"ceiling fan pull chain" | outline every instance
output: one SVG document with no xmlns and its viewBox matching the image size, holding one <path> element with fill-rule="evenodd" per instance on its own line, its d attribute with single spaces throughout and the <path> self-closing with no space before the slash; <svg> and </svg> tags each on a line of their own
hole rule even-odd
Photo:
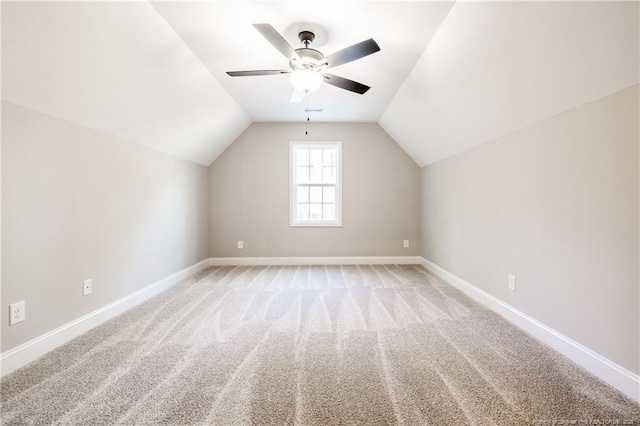
<svg viewBox="0 0 640 426">
<path fill-rule="evenodd" d="M 307 115 L 306 120 L 305 135 L 308 135 L 308 127 L 310 119 L 310 93 L 307 93 L 307 106 L 306 111 Z"/>
</svg>

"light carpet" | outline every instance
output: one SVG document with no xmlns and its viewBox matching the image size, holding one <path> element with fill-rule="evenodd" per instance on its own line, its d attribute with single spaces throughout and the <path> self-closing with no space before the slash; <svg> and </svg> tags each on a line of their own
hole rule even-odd
<svg viewBox="0 0 640 426">
<path fill-rule="evenodd" d="M 374 266 L 232 266 L 208 268 L 145 303 L 79 337 L 1 380 L 2 425 L 43 424 L 85 425 L 100 424 L 144 425 L 161 424 L 279 425 L 294 424 L 521 425 L 590 424 L 640 424 L 640 406 L 562 356 L 418 266 L 378 265 Z"/>
</svg>

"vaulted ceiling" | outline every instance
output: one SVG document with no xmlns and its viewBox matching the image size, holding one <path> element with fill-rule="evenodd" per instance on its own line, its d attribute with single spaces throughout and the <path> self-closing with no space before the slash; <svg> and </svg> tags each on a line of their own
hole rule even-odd
<svg viewBox="0 0 640 426">
<path fill-rule="evenodd" d="M 348 2 L 303 1 L 274 2 L 172 2 L 2 2 L 2 99 L 207 166 L 254 121 L 303 121 L 306 108 L 323 110 L 310 116 L 317 121 L 377 122 L 422 166 L 586 103 L 639 83 L 639 2 L 428 2 L 370 1 Z M 251 69 L 285 69 L 288 61 L 252 27 L 252 23 L 270 23 L 297 49 L 297 32 L 311 27 L 318 35 L 313 47 L 327 55 L 364 39 L 374 38 L 382 50 L 357 61 L 334 68 L 331 72 L 373 87 L 363 96 L 325 85 L 300 103 L 288 103 L 291 86 L 287 75 L 231 78 L 224 71 Z"/>
</svg>

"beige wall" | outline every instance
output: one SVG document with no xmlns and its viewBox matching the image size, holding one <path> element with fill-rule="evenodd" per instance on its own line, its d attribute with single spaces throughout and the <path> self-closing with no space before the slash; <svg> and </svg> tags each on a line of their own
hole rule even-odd
<svg viewBox="0 0 640 426">
<path fill-rule="evenodd" d="M 303 123 L 255 123 L 210 166 L 210 255 L 216 257 L 262 256 L 358 256 L 417 255 L 420 251 L 420 190 L 420 169 L 408 156 L 377 124 L 310 123 L 309 135 L 305 137 Z M 343 226 L 339 228 L 311 228 L 289 227 L 289 142 L 306 141 L 342 141 L 343 149 Z M 402 249 L 402 239 L 409 239 L 412 245 L 410 249 Z M 237 240 L 243 240 L 245 249 L 237 250 Z"/>
<path fill-rule="evenodd" d="M 640 330 L 638 258 L 639 124 L 638 91 L 637 86 L 546 120 L 422 169 L 422 213 L 423 253 L 427 259 L 635 373 L 640 372 L 639 343 Z M 508 273 L 517 275 L 516 293 L 507 290 Z"/>
<path fill-rule="evenodd" d="M 108 135 L 4 102 L 2 108 L 2 353 L 14 347 L 170 275 L 207 257 L 207 168 L 120 140 Z M 27 321 L 8 327 L 8 304 L 26 300 Z M 93 278 L 93 295 L 82 297 L 82 279 Z"/>
</svg>

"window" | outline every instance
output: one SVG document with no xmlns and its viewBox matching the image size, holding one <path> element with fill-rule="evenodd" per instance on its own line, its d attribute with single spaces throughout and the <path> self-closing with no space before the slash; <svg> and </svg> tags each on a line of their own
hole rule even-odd
<svg viewBox="0 0 640 426">
<path fill-rule="evenodd" d="M 342 226 L 341 195 L 341 142 L 316 142 L 312 143 L 296 142 L 291 142 L 290 149 L 290 198 L 291 202 L 290 211 L 290 226 Z"/>
</svg>

